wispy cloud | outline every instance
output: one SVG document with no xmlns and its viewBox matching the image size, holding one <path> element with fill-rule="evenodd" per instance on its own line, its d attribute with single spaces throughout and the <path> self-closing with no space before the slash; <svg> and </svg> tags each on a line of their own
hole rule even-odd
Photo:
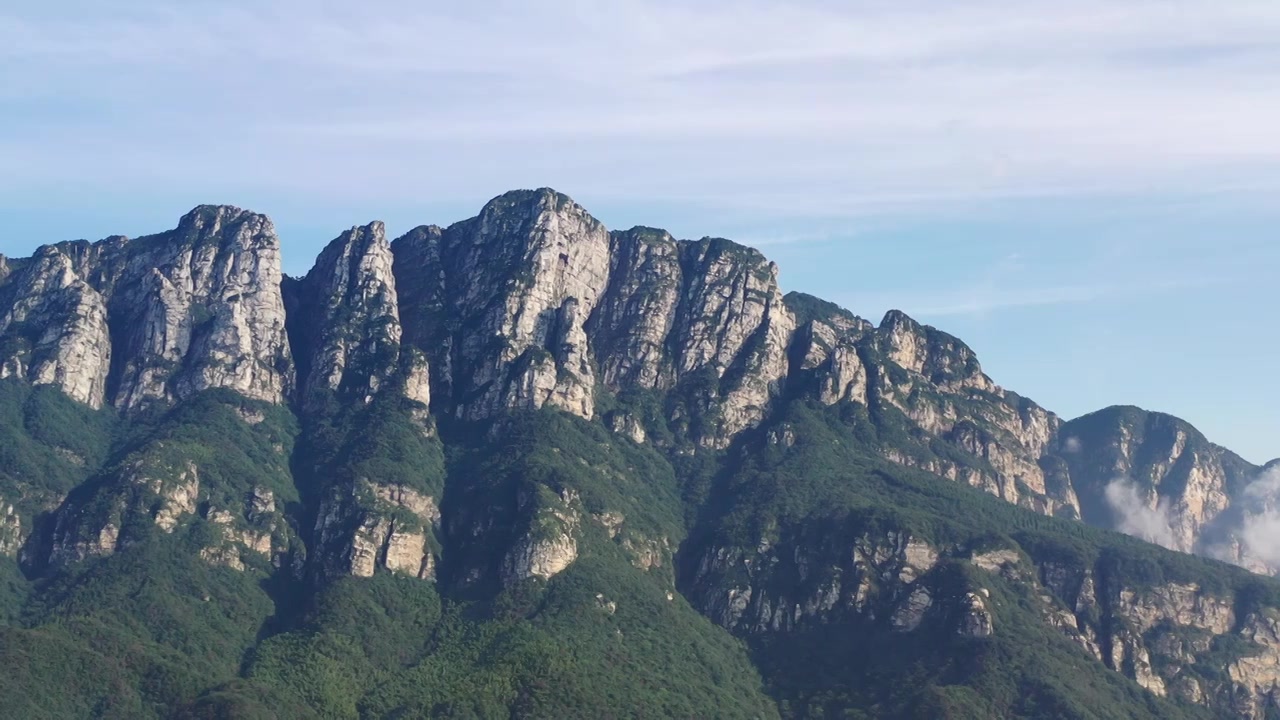
<svg viewBox="0 0 1280 720">
<path fill-rule="evenodd" d="M 1078 304 L 1138 297 L 1210 286 L 1218 283 L 1218 279 L 1202 277 L 1187 278 L 1119 284 L 1093 284 L 1046 286 L 1017 286 L 1003 287 L 981 286 L 938 294 L 926 298 L 912 311 L 926 317 L 970 315 L 983 315 L 1007 309 Z"/>
<path fill-rule="evenodd" d="M 1063 286 L 1001 288 L 997 289 L 980 288 L 951 292 L 949 296 L 926 298 L 923 305 L 911 311 L 926 317 L 940 317 L 964 315 L 982 315 L 1005 309 L 1072 304 L 1090 302 L 1113 296 L 1116 289 L 1107 286 L 1069 285 Z"/>
<path fill-rule="evenodd" d="M 1045 282 L 1036 280 L 1045 272 L 1041 262 L 1029 263 L 1019 254 L 1011 254 L 992 263 L 977 280 L 963 285 L 939 287 L 936 280 L 920 285 L 907 284 L 891 292 L 851 294 L 839 299 L 850 307 L 869 308 L 897 308 L 924 319 L 966 316 L 980 318 L 1015 309 L 1077 305 L 1100 302 L 1112 303 L 1128 299 L 1143 298 L 1221 285 L 1224 278 L 1204 273 L 1202 268 L 1187 268 L 1178 276 L 1137 276 L 1121 278 L 1114 277 L 1123 271 L 1118 268 L 1106 278 L 1084 283 Z"/>
<path fill-rule="evenodd" d="M 1158 497 L 1154 490 L 1141 492 L 1136 484 L 1127 479 L 1119 478 L 1111 481 L 1104 489 L 1105 500 L 1113 513 L 1116 530 L 1171 549 L 1188 549 L 1180 547 L 1173 528 L 1172 513 L 1168 501 Z"/>
<path fill-rule="evenodd" d="M 618 0 L 542 6 L 492 0 L 445 7 L 402 0 L 349 6 L 296 0 L 163 3 L 157 1 L 28 3 L 0 11 L 1 192 L 53 186 L 68 176 L 99 177 L 116 188 L 170 183 L 197 189 L 229 184 L 320 194 L 404 199 L 491 193 L 513 184 L 549 184 L 640 198 L 685 195 L 728 204 L 763 187 L 823 207 L 874 206 L 887 212 L 935 199 L 1180 188 L 1204 184 L 1275 184 L 1280 170 L 1280 98 L 1273 89 L 1280 62 L 1280 6 L 1268 0 L 1193 0 L 1055 3 L 1006 0 L 833 3 L 823 2 Z"/>
</svg>

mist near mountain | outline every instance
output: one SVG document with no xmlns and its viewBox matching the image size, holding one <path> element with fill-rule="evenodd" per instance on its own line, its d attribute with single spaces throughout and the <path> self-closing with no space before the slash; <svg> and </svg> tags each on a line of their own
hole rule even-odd
<svg viewBox="0 0 1280 720">
<path fill-rule="evenodd" d="M 1170 516 L 1172 511 L 1169 501 L 1165 499 L 1157 499 L 1153 508 L 1140 493 L 1137 485 L 1131 481 L 1123 479 L 1117 479 L 1110 482 L 1105 489 L 1105 498 L 1116 516 L 1115 528 L 1120 531 L 1166 548 L 1177 549 Z"/>
</svg>

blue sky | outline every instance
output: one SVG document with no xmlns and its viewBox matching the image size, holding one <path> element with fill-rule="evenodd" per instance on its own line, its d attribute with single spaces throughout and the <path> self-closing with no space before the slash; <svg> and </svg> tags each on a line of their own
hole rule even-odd
<svg viewBox="0 0 1280 720">
<path fill-rule="evenodd" d="M 391 231 L 462 219 L 504 189 L 550 185 L 568 193 L 612 227 L 661 224 L 681 236 L 723 235 L 759 246 L 780 263 L 785 286 L 834 299 L 871 319 L 896 306 L 967 340 L 996 380 L 1069 417 L 1117 402 L 1177 413 L 1256 463 L 1280 454 L 1280 392 L 1277 273 L 1280 268 L 1280 4 L 1271 0 L 1184 0 L 765 2 L 759 0 L 417 3 L 71 1 L 0 6 L 0 253 L 22 256 L 45 241 L 158 231 L 198 202 L 232 203 L 268 213 L 281 231 L 289 272 L 302 273 L 325 242 L 350 225 L 383 218 Z"/>
</svg>

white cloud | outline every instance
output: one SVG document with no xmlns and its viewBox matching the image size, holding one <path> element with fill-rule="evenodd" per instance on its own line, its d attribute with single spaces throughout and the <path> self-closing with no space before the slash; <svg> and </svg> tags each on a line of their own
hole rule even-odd
<svg viewBox="0 0 1280 720">
<path fill-rule="evenodd" d="M 1257 559 L 1273 567 L 1280 567 L 1280 466 L 1263 472 L 1246 487 L 1238 501 L 1244 505 L 1243 519 L 1233 534 L 1239 539 L 1244 560 Z"/>
<path fill-rule="evenodd" d="M 403 1 L 346 5 L 296 0 L 170 3 L 137 0 L 123 3 L 30 3 L 0 11 L 0 102 L 5 106 L 0 191 L 52 185 L 72 175 L 125 187 L 173 183 L 198 189 L 226 184 L 322 195 L 362 195 L 395 199 L 493 194 L 509 186 L 546 184 L 639 200 L 680 196 L 714 205 L 807 202 L 815 209 L 900 211 L 923 203 L 1027 195 L 1213 186 L 1274 187 L 1280 162 L 1280 100 L 1273 83 L 1280 66 L 1280 5 L 1264 0 L 1021 2 L 685 2 L 620 0 L 542 5 L 489 1 L 451 7 Z"/>
<path fill-rule="evenodd" d="M 1167 502 L 1163 499 L 1158 500 L 1154 506 L 1132 481 L 1124 479 L 1115 479 L 1105 487 L 1105 497 L 1116 518 L 1116 530 L 1171 549 L 1178 549 L 1171 521 L 1170 512 Z"/>
</svg>

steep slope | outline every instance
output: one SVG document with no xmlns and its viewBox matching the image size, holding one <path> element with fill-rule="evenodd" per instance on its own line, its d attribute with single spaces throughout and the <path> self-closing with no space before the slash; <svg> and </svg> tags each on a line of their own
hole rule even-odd
<svg viewBox="0 0 1280 720">
<path fill-rule="evenodd" d="M 1112 407 L 1064 424 L 1058 445 L 1080 495 L 1084 519 L 1092 524 L 1115 528 L 1172 549 L 1203 554 L 1238 564 L 1257 572 L 1276 573 L 1268 538 L 1251 539 L 1244 532 L 1250 517 L 1267 512 L 1277 493 L 1266 481 L 1267 473 L 1226 449 L 1209 442 L 1199 431 L 1180 419 L 1131 407 Z"/>
<path fill-rule="evenodd" d="M 281 403 L 291 390 L 293 373 L 284 325 L 279 242 L 269 218 L 232 207 L 200 206 L 184 216 L 173 231 L 134 240 L 116 236 L 93 244 L 81 241 L 42 247 L 32 259 L 11 262 L 0 293 L 0 340 L 5 346 L 2 376 L 24 377 L 35 384 L 56 384 L 70 396 L 95 408 L 105 404 L 134 409 L 152 400 L 171 401 L 210 388 L 226 387 L 254 399 Z"/>
<path fill-rule="evenodd" d="M 1277 481 L 1170 417 L 1117 408 L 1068 422 L 992 382 L 964 342 L 894 311 L 876 325 L 812 296 L 780 293 L 776 267 L 756 251 L 719 238 L 684 242 L 651 227 L 611 232 L 565 195 L 546 189 L 506 193 L 451 227 L 422 226 L 391 242 L 377 221 L 335 237 L 302 279 L 280 275 L 279 244 L 268 218 L 231 207 L 200 206 L 159 236 L 47 245 L 29 259 L 0 259 L 0 604 L 4 693 L 26 716 L 233 717 L 1266 717 L 1280 709 L 1280 587 L 1274 581 L 1090 527 L 1114 528 L 1265 571 Z"/>
<path fill-rule="evenodd" d="M 711 618 L 748 640 L 773 692 L 796 717 L 828 717 L 856 707 L 886 717 L 1196 717 L 1203 706 L 1215 716 L 1262 718 L 1277 707 L 1277 584 L 1231 567 L 1167 551 L 1074 522 L 1031 514 L 954 483 L 885 462 L 861 436 L 876 432 L 865 414 L 797 399 L 745 442 L 716 479 L 719 502 L 711 507 L 680 555 L 680 589 Z"/>
<path fill-rule="evenodd" d="M 1049 451 L 1061 423 L 1057 417 L 1028 400 L 997 386 L 983 373 L 974 353 L 957 338 L 920 324 L 898 311 L 889 312 L 875 328 L 835 307 L 792 295 L 792 303 L 806 308 L 809 319 L 794 348 L 800 360 L 791 367 L 825 404 L 850 403 L 865 405 L 881 435 L 880 454 L 892 461 L 982 489 L 1007 501 L 1046 514 L 1079 518 L 1078 501 L 1065 468 Z"/>
</svg>

